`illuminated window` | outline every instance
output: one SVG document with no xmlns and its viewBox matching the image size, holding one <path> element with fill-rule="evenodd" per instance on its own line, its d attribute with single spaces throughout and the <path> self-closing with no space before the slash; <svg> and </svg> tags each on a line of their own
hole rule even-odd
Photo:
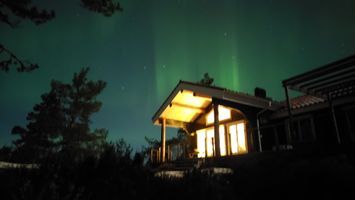
<svg viewBox="0 0 355 200">
<path fill-rule="evenodd" d="M 231 117 L 231 110 L 223 106 L 219 105 L 218 108 L 218 117 L 219 121 L 224 121 L 222 120 L 230 119 Z M 206 123 L 209 124 L 213 123 L 214 121 L 214 112 L 213 110 L 207 114 L 206 119 Z"/>
<path fill-rule="evenodd" d="M 197 146 L 198 156 L 199 158 L 204 157 L 205 157 L 205 140 L 206 138 L 205 129 L 200 130 L 196 131 L 197 139 Z"/>
<path fill-rule="evenodd" d="M 214 152 L 214 130 L 212 129 L 207 129 L 206 133 L 207 137 L 206 141 L 207 143 L 207 156 L 209 157 L 213 156 Z"/>
<path fill-rule="evenodd" d="M 207 152 L 207 157 L 211 157 L 215 154 L 214 139 L 214 130 L 213 128 L 209 128 L 207 129 L 203 129 L 196 131 L 197 137 L 197 145 L 198 157 L 205 157 Z M 220 125 L 219 129 L 220 145 L 220 150 L 221 156 L 225 156 L 226 154 L 225 131 L 224 126 L 224 125 Z"/>
<path fill-rule="evenodd" d="M 225 132 L 224 125 L 220 125 L 219 129 L 219 133 L 220 147 L 220 152 L 221 156 L 225 156 L 226 154 L 226 147 Z"/>
<path fill-rule="evenodd" d="M 238 124 L 237 125 L 238 141 L 238 151 L 242 153 L 245 152 L 246 152 L 246 148 L 245 131 L 245 125 L 244 123 L 240 123 Z"/>
<path fill-rule="evenodd" d="M 238 152 L 237 136 L 237 129 L 236 125 L 232 125 L 230 126 L 229 127 L 230 138 L 231 144 L 231 153 L 233 154 L 237 154 Z"/>
<path fill-rule="evenodd" d="M 244 153 L 247 152 L 246 144 L 245 131 L 245 123 L 237 123 L 239 124 L 234 124 L 229 126 L 229 130 L 231 146 L 231 153 L 234 154 Z"/>
</svg>

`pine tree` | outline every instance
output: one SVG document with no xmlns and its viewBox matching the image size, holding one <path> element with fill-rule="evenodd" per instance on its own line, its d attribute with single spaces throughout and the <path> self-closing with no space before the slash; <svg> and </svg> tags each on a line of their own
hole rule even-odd
<svg viewBox="0 0 355 200">
<path fill-rule="evenodd" d="M 17 150 L 24 157 L 31 161 L 38 161 L 54 153 L 62 153 L 67 156 L 74 159 L 80 159 L 89 155 L 96 155 L 101 152 L 101 147 L 105 142 L 108 130 L 104 129 L 96 129 L 93 131 L 90 130 L 90 119 L 91 115 L 99 111 L 101 107 L 102 103 L 95 98 L 105 89 L 106 83 L 102 81 L 92 81 L 87 79 L 88 68 L 84 68 L 79 73 L 75 73 L 71 83 L 68 84 L 57 81 L 52 81 L 50 92 L 42 95 L 42 102 L 34 106 L 33 111 L 27 115 L 28 124 L 25 128 L 18 126 L 14 127 L 12 133 L 20 135 L 20 138 L 14 142 Z"/>
<path fill-rule="evenodd" d="M 51 154 L 58 151 L 59 146 L 58 141 L 60 137 L 61 133 L 65 125 L 65 118 L 60 100 L 54 90 L 48 93 L 41 96 L 42 102 L 35 105 L 32 112 L 27 115 L 28 125 L 24 128 L 19 126 L 15 126 L 12 131 L 13 134 L 17 134 L 21 137 L 14 142 L 16 149 L 17 155 L 21 155 L 19 159 L 24 162 L 33 161 L 38 161 Z"/>
<path fill-rule="evenodd" d="M 203 85 L 211 86 L 214 80 L 214 79 L 210 77 L 208 73 L 205 73 L 203 78 L 198 82 Z"/>
</svg>

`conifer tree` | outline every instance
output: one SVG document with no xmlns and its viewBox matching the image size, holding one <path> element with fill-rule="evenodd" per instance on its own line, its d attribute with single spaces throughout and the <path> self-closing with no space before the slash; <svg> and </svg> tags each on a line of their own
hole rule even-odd
<svg viewBox="0 0 355 200">
<path fill-rule="evenodd" d="M 88 68 L 84 68 L 79 73 L 75 73 L 71 83 L 64 83 L 57 81 L 51 81 L 51 92 L 42 95 L 42 102 L 34 106 L 33 111 L 26 116 L 29 122 L 25 128 L 19 126 L 15 126 L 12 131 L 13 134 L 17 134 L 21 137 L 14 142 L 17 150 L 26 160 L 35 161 L 40 160 L 53 153 L 62 153 L 76 159 L 80 159 L 89 155 L 97 155 L 101 150 L 103 143 L 104 145 L 108 130 L 104 129 L 96 129 L 92 131 L 90 127 L 91 122 L 90 117 L 100 110 L 102 103 L 95 98 L 105 89 L 106 83 L 102 81 L 92 81 L 87 79 Z"/>
</svg>

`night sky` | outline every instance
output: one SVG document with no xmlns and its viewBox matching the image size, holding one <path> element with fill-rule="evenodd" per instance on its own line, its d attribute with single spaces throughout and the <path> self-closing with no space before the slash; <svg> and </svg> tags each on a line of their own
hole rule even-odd
<svg viewBox="0 0 355 200">
<path fill-rule="evenodd" d="M 146 144 L 143 136 L 160 138 L 160 128 L 152 126 L 151 117 L 176 85 L 180 79 L 196 82 L 207 72 L 215 79 L 215 85 L 251 94 L 256 86 L 265 88 L 269 96 L 277 100 L 283 100 L 282 80 L 291 76 L 350 55 L 355 53 L 355 0 L 306 0 L 302 1 L 288 0 L 242 0 L 219 1 L 205 0 L 120 0 L 124 11 L 111 17 L 104 17 L 81 8 L 78 1 L 68 0 L 36 0 L 41 8 L 53 8 L 56 12 L 56 18 L 48 23 L 38 26 L 28 21 L 23 21 L 16 30 L 0 23 L 0 42 L 21 58 L 39 64 L 39 69 L 29 73 L 19 73 L 14 70 L 8 73 L 0 72 L 0 145 L 9 144 L 15 137 L 10 135 L 13 125 L 26 125 L 26 114 L 31 111 L 34 104 L 40 102 L 40 95 L 49 91 L 51 79 L 67 82 L 83 67 L 90 66 L 89 78 L 96 80 L 100 79 L 107 82 L 107 86 L 99 98 L 104 103 L 101 111 L 93 116 L 92 127 L 108 128 L 110 141 L 123 138 L 136 149 Z M 177 130 L 168 130 L 168 137 L 173 136 Z"/>
</svg>

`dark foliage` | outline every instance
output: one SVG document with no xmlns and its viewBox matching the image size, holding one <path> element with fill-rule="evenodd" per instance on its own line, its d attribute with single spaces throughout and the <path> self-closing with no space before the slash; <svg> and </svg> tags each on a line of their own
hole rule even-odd
<svg viewBox="0 0 355 200">
<path fill-rule="evenodd" d="M 82 4 L 83 7 L 86 8 L 91 11 L 103 14 L 103 15 L 108 17 L 113 15 L 115 12 L 119 11 L 123 11 L 123 10 L 119 2 L 115 2 L 114 0 L 81 0 Z"/>
<path fill-rule="evenodd" d="M 29 20 L 38 25 L 45 23 L 55 18 L 55 10 L 49 10 L 41 9 L 34 5 L 32 5 L 32 0 L 0 0 L 0 22 L 5 24 L 12 28 L 16 28 L 22 20 Z M 21 59 L 13 52 L 0 43 L 0 71 L 8 72 L 11 67 L 16 67 L 17 72 L 28 72 L 38 68 L 38 65 Z M 99 13 L 105 16 L 111 16 L 115 13 L 123 10 L 119 3 L 114 0 L 81 0 L 81 5 L 82 7 L 94 12 Z"/>
<path fill-rule="evenodd" d="M 203 85 L 207 85 L 208 86 L 212 85 L 212 84 L 214 80 L 214 79 L 210 77 L 208 73 L 205 73 L 203 78 L 197 83 L 199 83 Z"/>
<path fill-rule="evenodd" d="M 66 200 L 73 199 L 83 200 L 90 199 L 163 199 L 175 200 L 182 199 L 294 199 L 341 199 L 353 194 L 353 181 L 355 177 L 355 160 L 354 153 L 345 152 L 333 153 L 302 154 L 294 153 L 278 153 L 251 155 L 247 162 L 237 162 L 233 169 L 235 175 L 214 175 L 197 170 L 193 170 L 182 179 L 168 178 L 160 178 L 153 176 L 155 171 L 142 164 L 142 154 L 138 153 L 132 158 L 132 149 L 121 139 L 118 143 L 107 144 L 98 158 L 90 156 L 83 160 L 79 161 L 68 160 L 67 157 L 59 155 L 50 157 L 36 170 L 26 170 L 16 169 L 0 171 L 0 185 L 1 199 L 62 199 Z"/>
<path fill-rule="evenodd" d="M 13 148 L 10 146 L 2 146 L 4 147 L 0 148 L 0 161 L 5 161 L 7 162 L 12 161 Z"/>
<path fill-rule="evenodd" d="M 4 71 L 7 72 L 9 71 L 11 66 L 16 66 L 16 70 L 19 72 L 28 72 L 38 68 L 38 66 L 37 64 L 33 64 L 25 61 L 20 60 L 17 56 L 0 44 L 0 55 L 5 55 L 3 56 L 7 57 L 2 60 L 0 60 L 0 71 Z"/>
<path fill-rule="evenodd" d="M 36 7 L 31 5 L 31 0 L 0 0 L 0 21 L 14 28 L 15 27 L 20 23 L 20 19 L 28 19 L 35 23 L 37 25 L 44 23 L 54 18 L 55 14 L 53 10 L 48 11 L 43 9 L 41 10 Z M 16 17 L 18 18 L 16 19 L 12 19 Z"/>
<path fill-rule="evenodd" d="M 27 115 L 28 125 L 25 127 L 15 126 L 11 132 L 20 136 L 20 138 L 14 142 L 16 148 L 15 152 L 21 162 L 37 162 L 50 155 L 59 152 L 78 160 L 87 154 L 94 155 L 101 151 L 101 146 L 105 144 L 105 140 L 107 135 L 107 130 L 103 129 L 90 130 L 90 116 L 100 110 L 101 104 L 96 98 L 106 86 L 106 83 L 102 81 L 91 81 L 86 78 L 89 68 L 81 69 L 80 73 L 74 75 L 72 83 L 68 84 L 62 83 L 58 81 L 52 81 L 51 87 L 51 91 L 41 96 L 42 102 L 34 106 L 33 111 Z"/>
</svg>

